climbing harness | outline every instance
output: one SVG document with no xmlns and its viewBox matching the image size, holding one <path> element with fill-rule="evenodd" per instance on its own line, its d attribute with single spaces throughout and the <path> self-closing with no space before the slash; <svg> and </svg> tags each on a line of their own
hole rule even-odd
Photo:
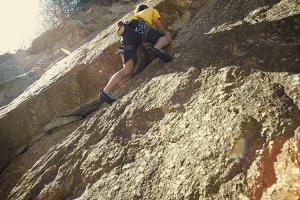
<svg viewBox="0 0 300 200">
<path fill-rule="evenodd" d="M 136 19 L 129 21 L 125 22 L 124 25 L 125 26 L 129 26 L 129 27 L 134 29 L 134 31 L 138 33 L 141 37 L 142 38 L 142 42 L 146 42 L 147 38 L 150 28 L 150 26 L 144 22 L 144 20 L 140 18 L 141 19 Z M 134 21 L 138 21 L 138 25 L 137 23 L 136 27 L 132 27 L 132 23 L 136 22 Z"/>
<path fill-rule="evenodd" d="M 137 19 L 139 20 L 134 20 L 128 21 L 123 23 L 123 25 L 128 27 L 132 29 L 141 36 L 141 39 L 144 44 L 147 40 L 148 35 L 150 28 L 150 26 L 145 23 L 142 19 Z M 121 52 L 123 52 L 127 50 L 134 50 L 137 48 L 133 45 L 125 45 L 121 44 L 119 48 L 117 49 L 116 53 Z M 132 27 L 132 23 L 135 21 L 137 21 L 138 24 L 134 27 Z"/>
<path fill-rule="evenodd" d="M 142 38 L 142 42 L 146 42 L 150 27 L 141 19 L 139 19 L 138 22 L 138 24 L 135 29 L 135 32 L 139 33 L 139 34 Z"/>
<path fill-rule="evenodd" d="M 118 52 L 123 52 L 127 50 L 135 50 L 136 49 L 135 46 L 131 45 L 120 45 L 119 49 L 118 47 L 116 54 Z"/>
</svg>

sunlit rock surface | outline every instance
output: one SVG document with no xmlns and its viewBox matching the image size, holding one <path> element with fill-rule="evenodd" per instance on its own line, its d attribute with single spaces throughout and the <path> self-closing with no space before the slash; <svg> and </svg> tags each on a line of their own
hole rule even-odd
<svg viewBox="0 0 300 200">
<path fill-rule="evenodd" d="M 41 132 L 48 123 L 55 117 L 61 115 L 66 115 L 67 111 L 72 109 L 81 104 L 96 97 L 101 87 L 105 84 L 112 73 L 121 67 L 121 61 L 120 56 L 115 54 L 117 39 L 117 35 L 113 34 L 116 26 L 112 25 L 102 32 L 90 42 L 75 50 L 72 54 L 50 66 L 48 70 L 33 84 L 25 91 L 15 99 L 8 105 L 0 110 L 0 130 L 2 134 L 0 136 L 1 140 L 0 145 L 1 152 L 0 169 L 9 163 L 18 153 L 24 149 L 28 142 Z M 11 83 L 9 86 L 12 87 Z"/>
<path fill-rule="evenodd" d="M 179 1 L 164 0 L 157 2 L 163 18 L 175 36 L 169 50 L 175 58 L 168 65 L 156 60 L 141 73 L 122 85 L 115 93 L 121 99 L 110 107 L 102 107 L 88 119 L 84 120 L 77 129 L 43 155 L 22 177 L 8 195 L 7 199 L 262 199 L 299 199 L 299 129 L 300 123 L 299 34 L 299 2 L 283 0 L 253 2 L 237 1 Z M 34 95 L 29 98 L 25 93 L 19 100 L 29 99 L 33 102 L 47 105 L 48 110 L 41 114 L 32 111 L 35 127 L 10 125 L 8 119 L 31 107 L 29 102 L 21 109 L 18 99 L 5 110 L 1 111 L 0 130 L 10 134 L 25 133 L 39 135 L 41 129 L 56 116 L 69 111 L 92 99 L 98 93 L 97 86 L 105 84 L 109 76 L 121 67 L 119 55 L 111 54 L 103 59 L 102 53 L 116 48 L 117 38 L 112 36 L 113 27 L 110 27 L 48 71 L 44 79 L 53 84 L 69 73 L 76 72 L 75 78 L 58 84 L 54 86 L 56 93 L 41 91 L 45 86 L 39 81 L 27 92 Z M 90 63 L 92 75 L 80 70 L 80 63 Z M 52 101 L 46 100 L 49 94 L 56 96 Z M 27 144 L 27 140 L 23 140 L 15 148 Z M 88 95 L 81 97 L 83 91 L 89 91 Z M 12 141 L 2 137 L 8 144 Z M 7 150 L 9 146 L 4 146 L 2 152 Z M 100 70 L 109 72 L 95 73 Z M 1 176 L 5 177 L 5 171 Z"/>
<path fill-rule="evenodd" d="M 248 171 L 247 179 L 248 185 L 248 194 L 251 200 L 252 199 L 298 199 L 300 195 L 300 169 L 299 160 L 300 152 L 299 148 L 300 146 L 299 131 L 299 127 L 295 132 L 295 136 L 289 139 L 280 138 L 276 139 L 268 144 L 267 146 L 257 153 L 255 161 L 251 165 Z"/>
<path fill-rule="evenodd" d="M 121 59 L 119 55 L 115 53 L 118 46 L 117 42 L 118 38 L 114 33 L 115 25 L 112 25 L 96 37 L 90 42 L 76 50 L 73 54 L 56 63 L 37 81 L 21 95 L 10 104 L 0 111 L 1 115 L 0 125 L 1 137 L 0 148 L 2 148 L 0 166 L 2 169 L 17 155 L 25 151 L 36 141 L 45 135 L 44 131 L 62 116 L 67 116 L 75 110 L 82 107 L 84 103 L 97 99 L 98 92 L 107 82 L 110 76 L 121 67 Z M 183 26 L 182 20 L 177 25 L 177 29 Z M 4 178 L 11 175 L 2 175 L 2 179 L 6 179 Z M 174 16 L 176 21 L 180 16 Z M 162 16 L 166 10 L 162 9 Z M 0 190 L 7 190 L 1 186 Z M 22 174 L 22 170 L 19 170 L 19 174 Z M 14 172 L 12 176 L 17 177 Z M 27 170 L 26 166 L 23 170 Z"/>
<path fill-rule="evenodd" d="M 300 151 L 299 146 L 300 148 L 299 127 L 296 134 L 298 135 L 286 141 L 283 145 L 281 151 L 277 156 L 277 160 L 274 164 L 274 168 L 276 180 L 274 184 L 263 193 L 262 199 L 296 199 L 300 197 Z"/>
<path fill-rule="evenodd" d="M 31 46 L 27 51 L 20 50 L 13 54 L 8 54 L 0 55 L 0 107 L 6 105 L 19 95 L 29 86 L 40 77 L 46 71 L 58 61 L 65 57 L 88 41 L 89 41 L 99 33 L 118 19 L 126 14 L 130 11 L 137 1 L 135 0 L 124 2 L 121 1 L 115 2 L 111 0 L 107 1 L 102 0 L 100 1 L 92 1 L 86 4 L 75 14 L 58 26 L 58 27 L 48 30 L 33 41 Z"/>
</svg>

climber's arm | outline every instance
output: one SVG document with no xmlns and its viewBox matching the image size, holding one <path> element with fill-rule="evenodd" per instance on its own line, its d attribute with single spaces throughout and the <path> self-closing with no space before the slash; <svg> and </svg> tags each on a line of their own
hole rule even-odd
<svg viewBox="0 0 300 200">
<path fill-rule="evenodd" d="M 160 19 L 157 19 L 154 23 L 157 29 L 158 30 L 166 35 L 171 42 L 171 36 L 170 32 L 166 31 Z"/>
<path fill-rule="evenodd" d="M 160 19 L 158 19 L 155 21 L 155 25 L 158 31 L 159 30 L 161 32 L 165 33 L 165 29 Z"/>
</svg>

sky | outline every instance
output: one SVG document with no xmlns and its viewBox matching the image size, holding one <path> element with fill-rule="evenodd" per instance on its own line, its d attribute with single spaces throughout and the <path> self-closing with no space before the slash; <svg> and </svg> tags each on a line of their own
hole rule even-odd
<svg viewBox="0 0 300 200">
<path fill-rule="evenodd" d="M 33 38 L 37 36 L 38 32 L 38 22 L 39 4 L 39 0 L 0 0 L 0 55 L 7 51 L 14 52 L 14 50 L 24 47 L 27 48 L 29 47 L 31 43 Z"/>
</svg>

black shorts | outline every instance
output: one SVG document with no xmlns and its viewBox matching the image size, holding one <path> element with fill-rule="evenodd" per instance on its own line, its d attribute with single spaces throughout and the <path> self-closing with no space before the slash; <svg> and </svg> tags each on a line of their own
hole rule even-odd
<svg viewBox="0 0 300 200">
<path fill-rule="evenodd" d="M 160 38 L 165 36 L 165 34 L 151 27 L 150 26 L 146 41 L 151 43 L 151 44 L 155 45 L 159 39 Z"/>
<path fill-rule="evenodd" d="M 133 59 L 134 63 L 135 64 L 137 60 L 137 50 L 135 49 L 131 50 L 125 50 L 121 52 L 121 56 L 123 61 L 123 64 L 127 63 L 130 59 Z"/>
<path fill-rule="evenodd" d="M 144 20 L 137 19 L 139 20 L 132 20 L 129 24 L 129 25 L 132 29 L 136 29 L 136 28 L 139 24 L 140 20 L 141 21 L 148 27 L 149 27 L 148 36 L 147 34 L 146 42 L 149 42 L 154 45 L 157 43 L 158 39 L 164 36 L 165 36 L 165 34 L 152 27 L 150 26 L 152 25 L 146 24 L 146 23 L 142 21 Z"/>
<path fill-rule="evenodd" d="M 130 21 L 129 27 L 125 27 L 124 33 L 122 35 L 122 42 L 120 42 L 124 45 L 131 45 L 135 47 L 134 49 L 126 50 L 121 51 L 121 53 L 122 59 L 124 64 L 128 62 L 132 58 L 135 64 L 137 60 L 137 48 L 142 42 L 142 37 L 134 30 L 137 25 L 139 20 L 135 20 L 131 22 Z M 165 36 L 165 34 L 151 27 L 150 27 L 147 35 L 146 42 L 148 42 L 152 44 L 153 45 L 155 45 L 159 39 L 160 38 L 164 36 Z"/>
</svg>

